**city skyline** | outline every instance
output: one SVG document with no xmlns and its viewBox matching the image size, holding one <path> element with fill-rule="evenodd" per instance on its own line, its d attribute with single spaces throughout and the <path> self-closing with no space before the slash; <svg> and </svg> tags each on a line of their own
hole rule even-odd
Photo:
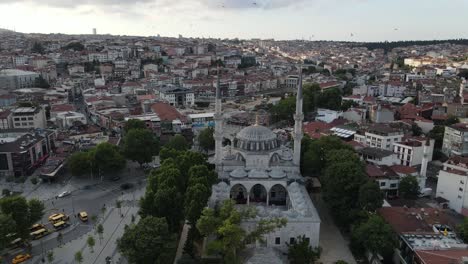
<svg viewBox="0 0 468 264">
<path fill-rule="evenodd" d="M 449 6 L 445 1 L 434 0 L 428 1 L 416 0 L 409 3 L 403 1 L 337 0 L 328 1 L 322 0 L 307 1 L 271 0 L 251 0 L 247 1 L 231 0 L 220 1 L 202 0 L 191 1 L 187 0 L 174 1 L 164 0 L 157 1 L 141 0 L 133 2 L 125 0 L 102 0 L 91 2 L 87 0 L 65 1 L 52 0 L 42 1 L 33 0 L 25 1 L 0 0 L 0 27 L 27 33 L 91 34 L 94 27 L 101 34 L 153 36 L 159 34 L 163 36 L 176 37 L 180 34 L 187 37 L 240 38 L 245 39 L 256 38 L 357 41 L 375 41 L 422 40 L 468 38 L 468 33 L 464 27 L 468 22 L 464 13 L 468 6 L 468 0 L 451 0 Z"/>
</svg>

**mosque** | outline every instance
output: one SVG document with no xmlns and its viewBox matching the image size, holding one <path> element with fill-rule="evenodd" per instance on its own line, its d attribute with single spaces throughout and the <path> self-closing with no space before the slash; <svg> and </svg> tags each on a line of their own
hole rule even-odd
<svg viewBox="0 0 468 264">
<path fill-rule="evenodd" d="M 226 199 L 233 199 L 239 207 L 252 206 L 256 208 L 257 213 L 256 217 L 242 223 L 242 227 L 251 231 L 260 219 L 279 217 L 288 219 L 287 226 L 265 235 L 266 243 L 251 245 L 250 246 L 261 251 L 276 249 L 283 252 L 287 250 L 287 243 L 293 243 L 298 236 L 304 236 L 309 240 L 312 247 L 319 247 L 320 219 L 315 207 L 304 185 L 304 180 L 300 172 L 301 140 L 303 136 L 302 123 L 304 117 L 302 107 L 303 103 L 302 76 L 300 76 L 296 102 L 295 124 L 293 133 L 294 143 L 294 150 L 284 146 L 273 131 L 257 122 L 253 125 L 244 128 L 236 134 L 230 145 L 223 147 L 223 142 L 225 138 L 224 121 L 220 88 L 219 82 L 216 89 L 215 124 L 215 156 L 214 160 L 220 183 L 213 186 L 209 204 L 210 208 Z M 263 258 L 263 263 L 267 263 Z"/>
</svg>

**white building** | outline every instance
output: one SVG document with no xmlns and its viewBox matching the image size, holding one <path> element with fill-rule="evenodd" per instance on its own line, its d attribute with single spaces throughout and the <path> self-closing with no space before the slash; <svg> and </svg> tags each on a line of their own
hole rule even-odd
<svg viewBox="0 0 468 264">
<path fill-rule="evenodd" d="M 468 217 L 468 158 L 464 157 L 457 156 L 453 156 L 444 164 L 443 169 L 439 171 L 438 179 L 436 196 L 441 197 L 449 201 L 449 207 L 459 213 L 464 215 Z"/>
<path fill-rule="evenodd" d="M 73 112 L 69 111 L 71 112 L 62 112 L 58 113 L 56 117 L 55 116 L 56 123 L 59 128 L 69 128 L 75 125 L 76 124 L 87 124 L 87 119 L 85 115 L 81 113 L 77 112 Z"/>
<path fill-rule="evenodd" d="M 368 163 L 378 165 L 385 165 L 389 166 L 397 164 L 399 164 L 399 161 L 396 154 L 389 150 L 385 150 L 380 148 L 368 147 L 364 147 L 366 148 L 358 149 L 357 151 L 362 160 L 366 161 Z"/>
<path fill-rule="evenodd" d="M 213 186 L 213 190 L 209 202 L 209 207 L 231 198 L 241 207 L 246 205 L 255 206 L 257 213 L 257 217 L 243 222 L 242 227 L 248 230 L 257 225 L 259 220 L 266 218 L 278 217 L 287 218 L 287 225 L 264 236 L 265 243 L 261 245 L 257 243 L 247 246 L 255 249 L 254 255 L 259 254 L 258 250 L 275 248 L 287 252 L 287 243 L 291 243 L 299 236 L 304 236 L 309 240 L 312 247 L 319 246 L 320 218 L 305 188 L 299 167 L 300 163 L 301 141 L 303 135 L 302 128 L 303 115 L 302 106 L 302 84 L 298 90 L 296 107 L 294 137 L 294 151 L 282 145 L 276 135 L 268 128 L 257 124 L 245 128 L 235 135 L 231 146 L 223 147 L 224 132 L 228 133 L 231 131 L 224 131 L 224 117 L 221 104 L 221 93 L 219 87 L 216 92 L 215 123 L 215 162 L 218 175 L 221 182 Z"/>
<path fill-rule="evenodd" d="M 172 87 L 164 87 L 159 89 L 159 95 L 161 99 L 165 100 L 171 105 L 176 107 L 185 106 L 192 106 L 195 104 L 195 100 L 194 93 L 191 89 L 184 88 L 171 86 Z"/>
<path fill-rule="evenodd" d="M 343 115 L 343 112 L 326 109 L 317 109 L 317 114 L 316 119 L 317 121 L 321 121 L 326 123 L 330 123 L 336 119 L 337 119 Z"/>
<path fill-rule="evenodd" d="M 13 109 L 11 117 L 12 119 L 13 128 L 46 128 L 46 118 L 44 109 L 41 107 L 18 107 L 20 108 Z"/>
<path fill-rule="evenodd" d="M 451 126 L 446 126 L 445 129 L 443 142 L 442 151 L 448 156 L 455 155 L 459 155 L 463 156 L 468 155 L 468 124 L 463 123 L 459 123 Z"/>
<path fill-rule="evenodd" d="M 428 161 L 432 161 L 433 152 L 434 146 L 434 139 L 414 138 L 409 138 L 401 142 L 397 142 L 393 144 L 393 152 L 397 154 L 399 160 L 398 164 L 408 166 L 414 166 L 421 165 L 423 160 L 424 152 L 424 146 L 429 142 L 427 157 Z"/>
<path fill-rule="evenodd" d="M 379 148 L 387 150 L 393 150 L 393 144 L 401 141 L 404 135 L 403 131 L 384 125 L 380 125 L 376 124 L 366 129 L 363 129 L 357 132 L 354 136 L 354 141 L 356 141 L 367 146 Z"/>
<path fill-rule="evenodd" d="M 38 73 L 34 72 L 20 70 L 14 69 L 5 69 L 0 71 L 0 90 L 13 90 L 17 89 L 34 87 L 36 79 L 40 76 Z"/>
</svg>

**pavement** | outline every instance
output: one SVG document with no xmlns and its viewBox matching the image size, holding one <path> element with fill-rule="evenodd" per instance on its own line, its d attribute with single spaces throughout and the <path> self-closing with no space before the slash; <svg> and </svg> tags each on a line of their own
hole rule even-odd
<svg viewBox="0 0 468 264">
<path fill-rule="evenodd" d="M 332 218 L 324 202 L 319 194 L 312 194 L 311 197 L 316 208 L 319 214 L 321 220 L 320 233 L 319 243 L 321 248 L 322 248 L 321 257 L 319 262 L 326 264 L 330 264 L 334 263 L 339 260 L 343 260 L 350 264 L 355 264 L 356 262 L 348 246 L 349 242 L 345 239 L 339 230 L 334 223 Z"/>
<path fill-rule="evenodd" d="M 177 264 L 178 261 L 181 257 L 183 253 L 183 251 L 187 238 L 190 227 L 190 225 L 186 222 L 183 227 L 180 237 L 174 261 L 174 264 Z"/>
</svg>

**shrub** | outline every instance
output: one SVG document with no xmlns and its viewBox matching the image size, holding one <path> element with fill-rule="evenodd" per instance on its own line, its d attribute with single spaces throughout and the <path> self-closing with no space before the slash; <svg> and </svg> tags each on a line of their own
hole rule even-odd
<svg viewBox="0 0 468 264">
<path fill-rule="evenodd" d="M 36 185 L 38 183 L 38 179 L 35 177 L 34 177 L 30 179 L 31 183 L 34 185 Z"/>
<path fill-rule="evenodd" d="M 123 183 L 125 184 L 121 184 L 120 188 L 123 190 L 127 190 L 133 188 L 134 185 L 131 183 Z"/>
<path fill-rule="evenodd" d="M 13 176 L 8 176 L 7 178 L 6 176 L 6 181 L 9 182 L 14 182 L 15 181 L 15 177 Z"/>
<path fill-rule="evenodd" d="M 15 178 L 14 182 L 17 183 L 24 183 L 26 181 L 26 177 L 20 176 L 22 177 L 19 177 Z"/>
<path fill-rule="evenodd" d="M 2 195 L 5 196 L 10 196 L 10 190 L 8 189 L 3 189 L 2 191 Z"/>
</svg>

